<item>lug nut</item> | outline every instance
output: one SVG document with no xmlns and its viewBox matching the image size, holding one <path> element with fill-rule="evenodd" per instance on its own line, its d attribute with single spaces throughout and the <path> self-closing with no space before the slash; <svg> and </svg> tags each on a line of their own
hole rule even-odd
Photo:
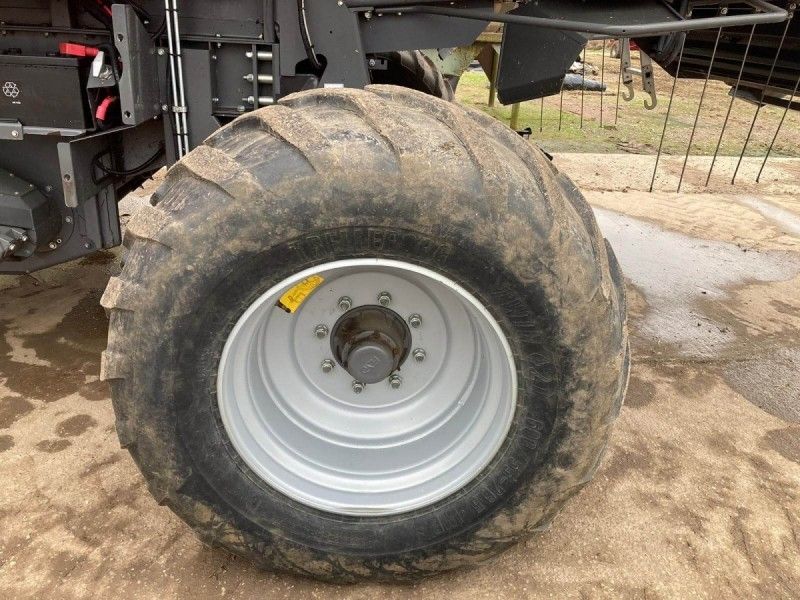
<svg viewBox="0 0 800 600">
<path fill-rule="evenodd" d="M 418 314 L 413 314 L 409 317 L 408 321 L 411 327 L 414 328 L 419 328 L 422 324 L 422 319 L 420 315 Z"/>
<path fill-rule="evenodd" d="M 389 380 L 390 386 L 394 389 L 398 389 L 401 387 L 402 383 L 402 379 L 399 375 L 395 374 L 389 378 Z"/>
<path fill-rule="evenodd" d="M 426 357 L 426 351 L 420 348 L 418 348 L 414 350 L 412 354 L 416 362 L 423 362 Z"/>
<path fill-rule="evenodd" d="M 323 372 L 325 373 L 329 373 L 333 370 L 335 365 L 334 361 L 329 359 L 326 359 L 322 361 L 321 366 Z"/>
<path fill-rule="evenodd" d="M 384 291 L 379 294 L 378 299 L 379 304 L 384 307 L 388 307 L 391 303 L 392 298 L 388 292 Z"/>
<path fill-rule="evenodd" d="M 327 326 L 323 324 L 320 324 L 315 327 L 314 333 L 317 338 L 322 339 L 327 336 L 329 331 Z"/>
<path fill-rule="evenodd" d="M 348 311 L 352 306 L 352 300 L 349 296 L 344 296 L 339 299 L 338 304 L 339 307 L 342 312 Z"/>
<path fill-rule="evenodd" d="M 366 386 L 362 383 L 358 381 L 354 381 L 352 384 L 352 388 L 354 393 L 359 394 L 363 392 L 365 387 Z"/>
</svg>

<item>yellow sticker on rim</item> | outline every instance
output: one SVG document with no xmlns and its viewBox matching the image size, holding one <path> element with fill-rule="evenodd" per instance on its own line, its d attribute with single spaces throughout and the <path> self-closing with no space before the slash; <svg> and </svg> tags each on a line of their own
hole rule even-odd
<svg viewBox="0 0 800 600">
<path fill-rule="evenodd" d="M 294 313 L 313 292 L 318 287 L 325 281 L 320 275 L 314 275 L 301 281 L 281 296 L 277 304 L 279 307 L 289 313 Z"/>
</svg>

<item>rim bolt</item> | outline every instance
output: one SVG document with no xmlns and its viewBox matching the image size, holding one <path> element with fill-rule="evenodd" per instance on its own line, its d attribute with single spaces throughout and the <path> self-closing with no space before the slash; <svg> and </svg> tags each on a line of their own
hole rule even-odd
<svg viewBox="0 0 800 600">
<path fill-rule="evenodd" d="M 353 392 L 357 394 L 359 394 L 363 392 L 365 388 L 364 384 L 358 381 L 353 381 L 352 386 Z"/>
<path fill-rule="evenodd" d="M 426 353 L 424 349 L 418 348 L 414 350 L 412 354 L 416 362 L 422 362 L 424 361 L 426 357 Z"/>
<path fill-rule="evenodd" d="M 394 389 L 398 389 L 401 387 L 402 383 L 402 379 L 399 375 L 395 374 L 393 374 L 389 379 L 390 386 Z"/>
<path fill-rule="evenodd" d="M 334 368 L 335 364 L 333 360 L 329 359 L 324 359 L 321 364 L 321 368 L 324 373 L 330 373 Z"/>
<path fill-rule="evenodd" d="M 322 339 L 326 337 L 329 331 L 327 326 L 323 324 L 320 324 L 315 327 L 314 331 L 315 335 L 318 339 Z"/>
<path fill-rule="evenodd" d="M 418 314 L 413 314 L 409 317 L 408 321 L 411 327 L 417 329 L 415 328 L 419 328 L 422 324 L 422 319 L 420 315 Z"/>
<path fill-rule="evenodd" d="M 344 296 L 339 299 L 338 304 L 339 309 L 343 312 L 348 311 L 352 306 L 352 300 L 349 296 Z"/>
<path fill-rule="evenodd" d="M 391 303 L 392 299 L 390 294 L 388 292 L 384 291 L 379 294 L 378 299 L 379 304 L 384 307 L 388 307 Z"/>
</svg>

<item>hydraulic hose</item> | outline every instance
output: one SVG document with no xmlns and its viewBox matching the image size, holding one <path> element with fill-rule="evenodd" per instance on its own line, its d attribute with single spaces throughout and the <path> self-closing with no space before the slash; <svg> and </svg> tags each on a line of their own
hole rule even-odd
<svg viewBox="0 0 800 600">
<path fill-rule="evenodd" d="M 322 71 L 323 67 L 316 55 L 313 44 L 310 37 L 306 12 L 305 0 L 297 0 L 299 21 L 301 37 L 308 59 L 315 71 L 320 72 Z"/>
</svg>

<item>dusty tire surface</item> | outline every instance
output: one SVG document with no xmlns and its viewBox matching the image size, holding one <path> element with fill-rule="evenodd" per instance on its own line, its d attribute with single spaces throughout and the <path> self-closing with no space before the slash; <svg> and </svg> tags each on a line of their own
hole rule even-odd
<svg viewBox="0 0 800 600">
<path fill-rule="evenodd" d="M 449 101 L 454 100 L 454 91 L 450 84 L 443 76 L 434 63 L 419 50 L 412 51 L 398 51 L 380 54 L 378 57 L 386 60 L 388 67 L 385 71 L 373 71 L 372 78 L 374 84 L 385 84 L 401 86 L 420 91 L 429 95 Z"/>
<path fill-rule="evenodd" d="M 336 581 L 413 579 L 478 562 L 547 526 L 565 502 L 594 476 L 625 393 L 629 363 L 623 282 L 617 264 L 580 192 L 534 147 L 486 115 L 408 89 L 374 84 L 365 90 L 316 90 L 287 96 L 277 105 L 244 116 L 216 133 L 171 170 L 150 206 L 132 219 L 124 240 L 129 252 L 123 273 L 111 280 L 102 301 L 112 320 L 101 376 L 111 384 L 119 438 L 138 464 L 154 497 L 190 524 L 204 541 L 253 560 L 265 568 Z M 337 515 L 300 504 L 269 487 L 242 462 L 224 432 L 216 402 L 216 369 L 227 334 L 256 296 L 287 276 L 329 260 L 375 256 L 408 261 L 449 276 L 478 298 L 502 327 L 513 352 L 518 380 L 518 401 L 507 439 L 490 464 L 462 489 L 430 506 L 401 514 L 371 517 Z"/>
</svg>

